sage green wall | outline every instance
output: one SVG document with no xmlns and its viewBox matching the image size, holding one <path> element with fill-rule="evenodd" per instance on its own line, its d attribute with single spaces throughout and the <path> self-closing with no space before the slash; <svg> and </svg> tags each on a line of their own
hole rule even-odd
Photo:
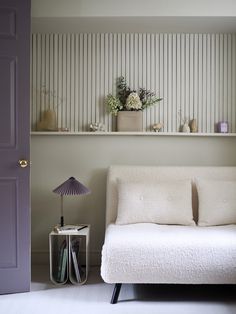
<svg viewBox="0 0 236 314">
<path fill-rule="evenodd" d="M 236 137 L 180 136 L 148 136 L 90 135 L 31 135 L 31 158 L 32 162 L 31 171 L 32 213 L 32 250 L 33 262 L 48 262 L 48 234 L 53 226 L 59 222 L 60 210 L 60 200 L 58 195 L 51 193 L 53 189 L 70 176 L 74 176 L 92 190 L 91 195 L 76 197 L 66 197 L 64 203 L 66 223 L 91 223 L 91 256 L 93 264 L 98 264 L 100 259 L 100 252 L 104 237 L 106 177 L 108 167 L 113 164 L 144 165 L 178 165 L 188 166 L 192 165 L 209 166 L 236 166 Z"/>
<path fill-rule="evenodd" d="M 31 157 L 32 163 L 31 172 L 32 212 L 32 252 L 33 262 L 48 262 L 48 234 L 52 227 L 59 221 L 59 197 L 52 193 L 52 189 L 70 176 L 75 176 L 92 189 L 92 195 L 77 197 L 69 197 L 65 199 L 65 218 L 67 223 L 88 223 L 92 224 L 91 241 L 92 260 L 94 264 L 99 262 L 99 254 L 104 237 L 106 172 L 108 167 L 112 164 L 169 165 L 217 165 L 236 166 L 236 137 L 219 137 L 127 136 L 88 136 L 84 135 L 72 136 L 32 136 L 31 147 Z M 164 32 L 207 32 L 234 32 L 235 24 L 236 2 L 229 0 L 207 0 L 194 1 L 185 0 L 177 1 L 173 0 L 125 1 L 105 0 L 99 1 L 99 6 L 97 0 L 32 0 L 32 29 L 36 32 L 66 32 L 81 29 L 78 25 L 82 25 L 84 32 L 113 31 L 131 32 L 136 31 L 150 32 L 158 30 Z M 165 17 L 203 17 L 205 16 L 219 17 L 219 21 L 197 19 L 181 20 L 170 20 Z M 128 16 L 123 26 L 118 18 L 115 22 L 115 26 L 110 29 L 107 25 L 114 24 L 113 16 L 124 18 Z M 91 27 L 89 17 L 94 18 L 99 17 L 101 20 L 95 19 Z M 222 20 L 222 17 L 232 16 L 232 20 Z M 163 17 L 165 18 L 154 22 L 154 17 Z M 76 17 L 81 17 L 82 21 L 76 22 Z M 61 18 L 69 18 L 62 24 Z M 110 24 L 107 24 L 105 17 L 110 19 Z M 137 19 L 132 22 L 130 16 Z M 225 28 L 226 23 L 229 27 Z"/>
</svg>

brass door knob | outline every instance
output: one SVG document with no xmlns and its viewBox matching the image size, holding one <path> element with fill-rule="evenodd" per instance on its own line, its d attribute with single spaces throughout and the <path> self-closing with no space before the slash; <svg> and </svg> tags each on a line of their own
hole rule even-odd
<svg viewBox="0 0 236 314">
<path fill-rule="evenodd" d="M 26 168 L 27 167 L 29 163 L 28 160 L 22 159 L 18 161 L 18 165 L 19 164 L 21 168 Z"/>
</svg>

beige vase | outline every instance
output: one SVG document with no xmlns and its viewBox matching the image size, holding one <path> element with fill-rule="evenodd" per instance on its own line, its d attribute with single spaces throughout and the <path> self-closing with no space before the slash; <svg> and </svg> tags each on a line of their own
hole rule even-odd
<svg viewBox="0 0 236 314">
<path fill-rule="evenodd" d="M 57 129 L 56 112 L 53 110 L 45 110 L 43 114 L 43 118 L 37 125 L 37 130 L 40 131 L 56 131 Z"/>
<path fill-rule="evenodd" d="M 143 131 L 142 124 L 142 111 L 120 111 L 118 112 L 117 121 L 117 131 L 120 132 L 139 132 Z"/>
<path fill-rule="evenodd" d="M 190 129 L 192 133 L 197 133 L 198 131 L 197 127 L 197 123 L 196 119 L 192 119 L 190 122 Z"/>
</svg>

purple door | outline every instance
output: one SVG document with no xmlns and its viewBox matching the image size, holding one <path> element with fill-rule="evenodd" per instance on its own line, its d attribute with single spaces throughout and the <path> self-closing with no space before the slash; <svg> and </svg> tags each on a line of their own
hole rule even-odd
<svg viewBox="0 0 236 314">
<path fill-rule="evenodd" d="M 30 73 L 29 69 L 30 65 L 30 0 L 0 0 L 0 294 L 27 291 L 30 289 L 30 214 L 29 181 L 29 166 L 26 165 L 29 158 L 29 87 Z M 18 162 L 23 159 L 27 160 L 21 162 L 21 166 Z"/>
</svg>

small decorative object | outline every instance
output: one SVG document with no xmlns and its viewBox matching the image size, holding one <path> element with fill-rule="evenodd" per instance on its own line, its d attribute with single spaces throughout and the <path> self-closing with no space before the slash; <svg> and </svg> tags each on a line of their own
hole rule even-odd
<svg viewBox="0 0 236 314">
<path fill-rule="evenodd" d="M 162 100 L 162 98 L 158 98 L 154 93 L 144 88 L 139 88 L 138 91 L 132 90 L 127 85 L 125 78 L 122 76 L 117 79 L 117 95 L 115 96 L 109 94 L 106 99 L 107 108 L 109 112 L 116 116 L 121 112 L 131 112 L 142 111 L 147 108 L 151 106 Z M 130 125 L 134 122 L 128 122 L 130 116 L 134 121 L 134 115 L 127 114 L 129 115 L 121 114 L 119 120 L 123 119 L 121 117 L 125 117 L 126 122 L 122 123 L 118 120 L 117 126 L 118 131 L 127 131 L 127 123 Z M 128 127 L 129 131 L 138 131 L 142 130 L 142 126 L 137 123 L 138 127 L 132 126 L 134 128 Z M 125 129 L 121 126 L 125 125 Z M 139 117 L 140 120 L 140 115 L 135 115 Z"/>
<path fill-rule="evenodd" d="M 61 198 L 61 216 L 60 223 L 62 228 L 64 225 L 63 203 L 63 196 L 66 195 L 80 195 L 87 194 L 91 193 L 90 189 L 89 189 L 82 184 L 73 177 L 71 177 L 52 191 L 55 193 L 60 194 Z"/>
<path fill-rule="evenodd" d="M 162 129 L 160 128 L 163 128 L 163 123 L 159 123 L 161 122 L 158 123 L 153 125 L 152 128 L 154 132 L 158 132 Z"/>
<path fill-rule="evenodd" d="M 197 127 L 197 123 L 196 119 L 192 119 L 190 122 L 190 126 L 189 124 L 191 133 L 197 133 L 198 132 Z"/>
<path fill-rule="evenodd" d="M 92 132 L 105 132 L 105 128 L 104 124 L 97 122 L 95 123 L 91 123 L 89 127 L 89 130 Z"/>
<path fill-rule="evenodd" d="M 189 125 L 188 120 L 187 118 L 183 119 L 182 116 L 182 112 L 181 108 L 178 112 L 180 122 L 180 126 L 179 131 L 185 133 L 190 133 L 190 129 Z"/>
<path fill-rule="evenodd" d="M 69 132 L 69 128 L 63 127 L 61 128 L 59 128 L 58 131 L 61 132 Z"/>
<path fill-rule="evenodd" d="M 53 110 L 49 109 L 49 110 L 44 111 L 42 120 L 37 124 L 37 130 L 40 131 L 57 131 L 57 125 L 56 116 L 56 112 Z"/>
<path fill-rule="evenodd" d="M 186 119 L 182 127 L 182 132 L 185 133 L 190 133 L 190 128 L 188 124 L 188 122 Z"/>
<path fill-rule="evenodd" d="M 228 126 L 228 122 L 226 121 L 220 121 L 219 123 L 218 121 L 217 127 L 218 133 L 228 133 L 228 128 L 229 130 Z"/>
</svg>

